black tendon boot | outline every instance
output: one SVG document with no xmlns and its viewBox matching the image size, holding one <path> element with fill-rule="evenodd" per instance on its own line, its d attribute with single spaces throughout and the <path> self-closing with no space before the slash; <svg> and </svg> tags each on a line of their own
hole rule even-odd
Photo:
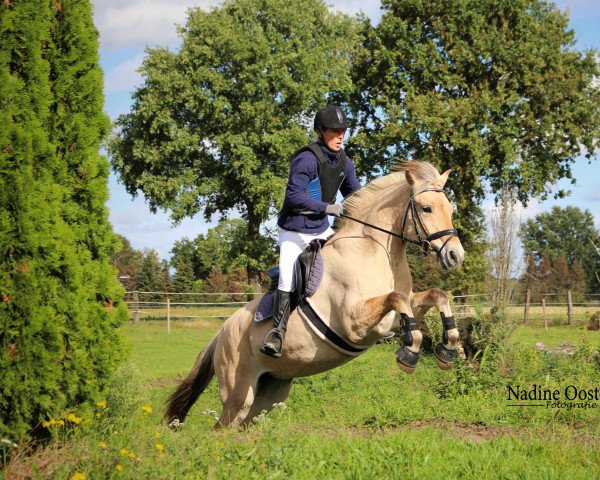
<svg viewBox="0 0 600 480">
<path fill-rule="evenodd" d="M 273 312 L 273 329 L 267 335 L 260 349 L 261 352 L 275 358 L 279 358 L 282 353 L 284 339 L 287 327 L 287 323 L 290 312 L 290 292 L 283 291 L 278 289 L 275 293 Z"/>
</svg>

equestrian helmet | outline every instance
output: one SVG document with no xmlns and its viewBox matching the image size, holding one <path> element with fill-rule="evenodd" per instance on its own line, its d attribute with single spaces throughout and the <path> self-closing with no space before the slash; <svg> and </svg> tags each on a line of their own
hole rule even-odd
<svg viewBox="0 0 600 480">
<path fill-rule="evenodd" d="M 314 119 L 314 130 L 318 131 L 325 128 L 345 129 L 348 128 L 348 123 L 345 113 L 337 106 L 328 105 L 317 112 Z"/>
</svg>

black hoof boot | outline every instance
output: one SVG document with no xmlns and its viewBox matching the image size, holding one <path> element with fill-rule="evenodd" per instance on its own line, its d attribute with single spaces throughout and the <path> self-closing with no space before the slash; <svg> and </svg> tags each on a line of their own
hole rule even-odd
<svg viewBox="0 0 600 480">
<path fill-rule="evenodd" d="M 283 335 L 279 330 L 274 328 L 267 335 L 264 341 L 262 346 L 260 347 L 260 351 L 265 354 L 272 357 L 277 358 L 281 357 L 283 348 Z"/>
<path fill-rule="evenodd" d="M 457 359 L 458 354 L 456 349 L 449 349 L 444 346 L 443 343 L 439 343 L 434 349 L 434 355 L 438 364 L 441 369 L 448 370 L 452 368 L 452 363 Z"/>
<path fill-rule="evenodd" d="M 399 348 L 396 352 L 396 357 L 399 367 L 405 372 L 411 374 L 414 370 L 418 362 L 419 357 L 419 353 L 411 351 L 407 346 L 404 346 Z"/>
</svg>

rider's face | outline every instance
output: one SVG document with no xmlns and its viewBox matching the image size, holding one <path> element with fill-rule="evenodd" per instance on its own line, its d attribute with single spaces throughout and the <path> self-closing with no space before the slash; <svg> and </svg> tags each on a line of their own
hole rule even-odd
<svg viewBox="0 0 600 480">
<path fill-rule="evenodd" d="M 338 152 L 341 148 L 342 144 L 345 134 L 346 130 L 342 128 L 338 129 L 330 128 L 326 128 L 321 131 L 320 135 L 323 142 L 331 152 Z"/>
</svg>

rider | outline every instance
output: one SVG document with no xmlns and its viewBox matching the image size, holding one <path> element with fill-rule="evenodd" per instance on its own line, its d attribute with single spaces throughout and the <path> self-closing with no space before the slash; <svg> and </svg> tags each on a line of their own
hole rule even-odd
<svg viewBox="0 0 600 480">
<path fill-rule="evenodd" d="M 335 234 L 328 221 L 327 215 L 339 217 L 343 210 L 342 205 L 335 203 L 338 190 L 346 197 L 360 188 L 354 164 L 341 147 L 348 124 L 345 114 L 339 107 L 329 105 L 317 111 L 314 121 L 314 127 L 318 140 L 300 149 L 293 157 L 283 205 L 278 218 L 280 255 L 279 266 L 279 284 L 274 298 L 273 321 L 274 328 L 268 333 L 260 350 L 267 355 L 277 358 L 281 356 L 290 308 L 290 293 L 295 289 L 294 268 L 295 261 L 313 239 L 325 239 Z"/>
</svg>

